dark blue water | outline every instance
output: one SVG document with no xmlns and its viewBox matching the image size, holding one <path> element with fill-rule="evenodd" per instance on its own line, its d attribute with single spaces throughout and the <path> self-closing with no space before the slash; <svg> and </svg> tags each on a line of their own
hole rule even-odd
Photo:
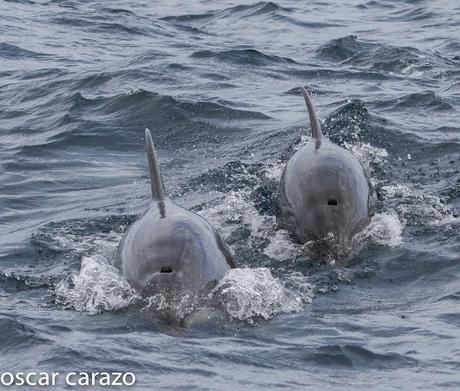
<svg viewBox="0 0 460 391">
<path fill-rule="evenodd" d="M 460 389 L 460 83 L 460 5 L 454 0 L 425 1 L 361 0 L 296 2 L 204 1 L 1 1 L 0 6 L 0 366 L 3 371 L 134 371 L 138 389 L 306 389 L 319 390 Z M 124 231 L 148 205 L 149 189 L 143 132 L 149 126 L 155 140 L 168 193 L 176 202 L 207 217 L 231 246 L 241 268 L 231 272 L 209 296 L 221 303 L 226 316 L 211 325 L 196 323 L 178 330 L 154 324 L 132 308 L 137 296 L 111 266 L 116 246 Z M 274 214 L 277 183 L 285 162 L 309 137 L 305 107 L 298 88 L 302 84 L 311 92 L 325 131 L 333 141 L 351 150 L 366 166 L 379 195 L 379 210 L 366 233 L 370 245 L 348 265 L 317 266 L 283 232 L 276 229 Z"/>
</svg>

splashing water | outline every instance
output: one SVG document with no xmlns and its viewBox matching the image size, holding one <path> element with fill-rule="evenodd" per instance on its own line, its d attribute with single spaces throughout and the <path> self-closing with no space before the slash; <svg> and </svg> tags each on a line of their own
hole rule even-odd
<svg viewBox="0 0 460 391">
<path fill-rule="evenodd" d="M 205 210 L 201 214 L 214 226 L 224 233 L 224 237 L 227 238 L 235 231 L 240 229 L 243 224 L 251 233 L 251 238 L 264 238 L 269 235 L 270 227 L 274 226 L 275 221 L 273 216 L 264 216 L 260 215 L 250 200 L 250 191 L 247 189 L 239 191 L 233 191 L 222 196 L 219 203 Z M 223 218 L 226 220 L 223 225 Z"/>
<path fill-rule="evenodd" d="M 174 312 L 177 319 L 183 319 L 194 312 L 201 309 L 198 298 L 186 294 L 179 300 L 172 303 L 164 296 L 160 294 L 144 299 L 140 296 L 118 272 L 104 257 L 98 255 L 83 259 L 80 273 L 75 273 L 59 282 L 54 289 L 56 303 L 66 309 L 72 309 L 94 315 L 107 311 L 119 310 L 135 304 L 144 303 L 141 312 L 154 311 L 159 313 Z M 231 269 L 209 294 L 208 299 L 214 304 L 219 304 L 231 318 L 253 324 L 258 318 L 269 319 L 278 314 L 302 311 L 304 303 L 310 303 L 313 296 L 313 285 L 309 284 L 301 274 L 289 276 L 285 281 L 289 288 L 271 274 L 270 270 L 266 268 L 248 269 Z"/>
<path fill-rule="evenodd" d="M 267 164 L 267 165 L 264 171 L 265 171 L 265 176 L 269 179 L 279 181 L 281 177 L 283 169 L 284 169 L 284 164 L 279 161 L 278 162 L 271 164 Z"/>
<path fill-rule="evenodd" d="M 288 231 L 284 230 L 277 230 L 271 238 L 269 244 L 264 250 L 264 254 L 271 258 L 276 259 L 282 261 L 290 259 L 299 256 L 303 255 L 303 246 L 293 242 L 289 235 Z"/>
<path fill-rule="evenodd" d="M 352 152 L 355 157 L 360 161 L 368 172 L 372 174 L 374 165 L 380 166 L 384 164 L 388 156 L 388 152 L 383 148 L 379 148 L 371 145 L 367 143 L 351 143 L 345 142 L 344 144 L 345 148 Z"/>
<path fill-rule="evenodd" d="M 174 295 L 168 295 L 165 293 L 158 293 L 152 296 L 143 299 L 144 306 L 141 309 L 142 312 L 152 312 L 161 317 L 167 316 L 171 320 L 179 321 L 184 319 L 188 316 L 202 308 L 204 304 L 202 301 L 202 295 L 191 292 L 180 292 L 180 294 Z"/>
<path fill-rule="evenodd" d="M 253 324 L 258 317 L 267 320 L 278 314 L 301 311 L 305 302 L 311 302 L 312 296 L 312 287 L 303 286 L 303 291 L 295 291 L 287 289 L 282 282 L 273 276 L 268 268 L 249 269 L 245 268 L 229 270 L 217 286 L 211 293 L 212 297 L 219 302 L 228 314 L 233 318 Z"/>
<path fill-rule="evenodd" d="M 403 241 L 402 236 L 404 225 L 400 220 L 397 214 L 389 212 L 390 213 L 378 213 L 372 217 L 370 224 L 358 235 L 363 239 L 378 245 L 392 247 L 396 247 L 401 245 Z"/>
<path fill-rule="evenodd" d="M 408 197 L 411 193 L 410 189 L 406 186 L 399 184 L 395 184 L 397 185 L 392 185 L 382 186 L 381 189 L 382 194 L 385 199 Z"/>
<path fill-rule="evenodd" d="M 409 224 L 419 225 L 420 224 L 430 227 L 453 226 L 458 224 L 459 220 L 456 216 L 455 209 L 451 206 L 445 203 L 440 196 L 421 192 L 401 184 L 382 186 L 382 195 L 385 200 L 391 201 L 397 198 L 398 202 L 396 209 L 401 219 Z"/>
<path fill-rule="evenodd" d="M 98 314 L 104 311 L 118 310 L 129 306 L 137 302 L 140 298 L 138 294 L 120 274 L 114 267 L 109 264 L 106 258 L 100 255 L 94 255 L 82 259 L 81 269 L 78 273 L 74 273 L 60 281 L 55 287 L 54 292 L 57 304 L 67 309 L 73 309 L 82 312 L 86 312 L 92 315 Z"/>
</svg>

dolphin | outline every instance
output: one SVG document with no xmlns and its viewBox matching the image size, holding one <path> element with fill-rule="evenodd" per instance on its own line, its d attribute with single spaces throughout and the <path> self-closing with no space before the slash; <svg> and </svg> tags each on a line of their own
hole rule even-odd
<svg viewBox="0 0 460 391">
<path fill-rule="evenodd" d="M 359 250 L 363 243 L 358 234 L 367 226 L 375 212 L 376 198 L 375 192 L 362 165 L 352 153 L 325 138 L 308 93 L 301 87 L 309 115 L 312 132 L 312 139 L 290 158 L 283 170 L 279 186 L 277 220 L 279 227 L 288 231 L 298 242 L 306 244 L 313 258 L 340 260 L 348 259 Z"/>
<path fill-rule="evenodd" d="M 176 302 L 185 296 L 197 296 L 209 289 L 231 268 L 237 267 L 228 248 L 219 235 L 204 218 L 181 207 L 170 200 L 166 195 L 150 131 L 146 128 L 145 135 L 150 173 L 152 199 L 146 212 L 131 225 L 118 246 L 115 264 L 129 283 L 145 297 L 161 294 L 168 300 L 169 304 Z"/>
</svg>

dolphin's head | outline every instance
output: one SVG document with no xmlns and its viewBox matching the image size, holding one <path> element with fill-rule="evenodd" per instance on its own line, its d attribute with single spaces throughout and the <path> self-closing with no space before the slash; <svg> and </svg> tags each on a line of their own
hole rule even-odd
<svg viewBox="0 0 460 391">
<path fill-rule="evenodd" d="M 147 231 L 143 235 L 137 235 L 135 259 L 131 262 L 132 268 L 128 276 L 132 284 L 145 296 L 153 296 L 159 293 L 166 296 L 188 292 L 195 292 L 204 288 L 208 274 L 205 268 L 207 258 L 206 251 L 206 245 L 202 239 L 187 222 L 165 220 L 163 224 L 158 222 L 154 232 Z"/>
<path fill-rule="evenodd" d="M 293 164 L 289 167 L 288 194 L 295 218 L 296 234 L 300 241 L 307 244 L 313 254 L 318 257 L 331 257 L 335 259 L 345 259 L 356 247 L 356 234 L 362 230 L 369 222 L 370 217 L 373 213 L 373 197 L 372 190 L 362 166 L 350 152 L 323 139 L 323 144 L 319 150 L 311 145 L 300 151 Z"/>
<path fill-rule="evenodd" d="M 179 321 L 195 310 L 228 269 L 234 266 L 232 256 L 221 243 L 218 236 L 209 224 L 203 218 L 176 205 L 169 200 L 165 200 L 162 206 L 153 201 L 148 211 L 132 225 L 119 246 L 116 259 L 125 278 L 149 304 L 143 310 L 168 322 Z"/>
<path fill-rule="evenodd" d="M 120 245 L 117 257 L 120 261 L 123 274 L 131 285 L 139 291 L 145 298 L 159 294 L 164 296 L 171 302 L 172 296 L 191 295 L 197 295 L 201 292 L 205 292 L 214 282 L 218 281 L 231 266 L 215 232 L 205 220 L 196 214 L 187 211 L 174 204 L 170 200 L 166 200 L 162 208 L 158 208 L 158 203 L 154 201 L 148 211 L 137 221 L 131 226 L 129 231 Z"/>
</svg>

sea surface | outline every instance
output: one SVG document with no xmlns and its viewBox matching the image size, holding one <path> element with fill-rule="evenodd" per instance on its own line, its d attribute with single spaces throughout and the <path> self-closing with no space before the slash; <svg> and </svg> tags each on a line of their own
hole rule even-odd
<svg viewBox="0 0 460 391">
<path fill-rule="evenodd" d="M 131 371 L 137 376 L 136 390 L 460 390 L 460 2 L 452 0 L 236 1 L 180 0 L 84 1 L 0 0 L 0 371 Z M 159 324 L 144 314 L 153 301 L 145 305 L 112 266 L 117 244 L 129 225 L 145 210 L 151 198 L 143 133 L 147 126 L 153 133 L 167 192 L 177 203 L 207 218 L 230 246 L 240 267 L 229 272 L 208 297 L 219 303 L 222 313 L 214 322 L 196 320 L 177 327 Z M 277 229 L 274 215 L 277 186 L 284 164 L 311 136 L 300 86 L 305 86 L 311 93 L 326 136 L 353 152 L 367 169 L 379 196 L 378 211 L 365 233 L 369 245 L 348 264 L 315 264 L 285 232 Z"/>
</svg>

